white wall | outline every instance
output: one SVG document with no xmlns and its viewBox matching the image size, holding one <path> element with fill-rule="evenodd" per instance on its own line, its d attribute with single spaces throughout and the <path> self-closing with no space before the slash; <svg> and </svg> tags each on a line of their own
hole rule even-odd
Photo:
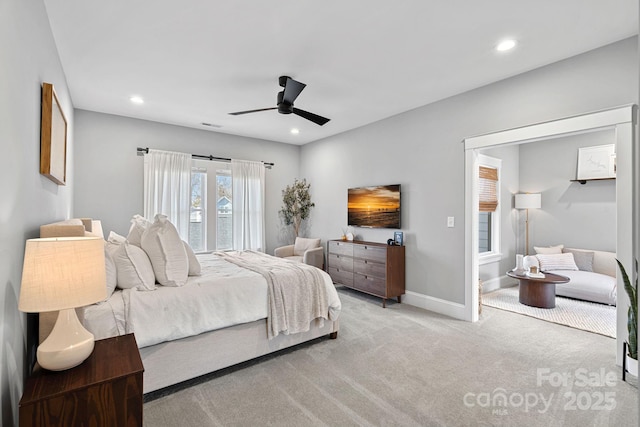
<svg viewBox="0 0 640 427">
<path fill-rule="evenodd" d="M 562 244 L 568 247 L 602 250 L 616 252 L 616 181 L 591 181 L 584 185 L 569 180 L 576 178 L 578 148 L 585 147 L 615 143 L 614 130 L 608 130 L 526 144 L 520 147 L 520 191 L 525 192 L 540 192 L 542 196 L 542 208 L 529 211 L 530 254 L 534 245 L 543 246 Z"/>
<path fill-rule="evenodd" d="M 497 83 L 464 93 L 364 127 L 303 146 L 301 156 L 301 169 L 313 185 L 316 208 L 312 214 L 312 234 L 323 239 L 337 238 L 346 224 L 346 189 L 353 186 L 402 183 L 402 220 L 407 248 L 406 273 L 408 290 L 438 304 L 443 301 L 464 305 L 464 153 L 461 141 L 466 137 L 637 102 L 638 86 L 637 39 L 631 38 Z M 358 229 L 358 234 L 361 239 L 384 242 L 392 235 L 390 231 Z M 456 217 L 456 228 L 447 228 L 446 220 L 448 216 Z"/>
<path fill-rule="evenodd" d="M 26 371 L 26 316 L 17 309 L 25 243 L 26 238 L 38 237 L 39 225 L 71 216 L 74 174 L 73 165 L 73 139 L 74 111 L 56 49 L 43 1 L 3 0 L 0 4 L 0 115 L 0 144 L 2 151 L 0 158 L 0 199 L 0 293 L 0 397 L 2 404 L 0 408 L 0 424 L 4 426 L 18 425 L 18 404 L 23 388 L 23 378 Z M 67 186 L 59 186 L 39 174 L 41 101 L 41 82 L 53 83 L 68 122 Z"/>
<path fill-rule="evenodd" d="M 267 250 L 270 254 L 281 242 L 279 238 L 280 224 L 278 213 L 282 203 L 281 191 L 299 175 L 299 147 L 292 145 L 225 134 L 76 109 L 75 116 L 76 147 L 75 152 L 75 167 L 77 178 L 75 188 L 74 209 L 76 216 L 101 218 L 105 233 L 113 231 L 126 236 L 130 225 L 129 221 L 134 214 L 143 214 L 143 157 L 136 155 L 136 146 L 229 158 L 273 162 L 276 166 L 266 171 L 266 229 Z"/>
</svg>

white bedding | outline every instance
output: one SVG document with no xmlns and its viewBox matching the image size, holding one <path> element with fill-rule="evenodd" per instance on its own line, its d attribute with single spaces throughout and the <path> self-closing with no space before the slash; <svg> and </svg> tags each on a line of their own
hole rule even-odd
<svg viewBox="0 0 640 427">
<path fill-rule="evenodd" d="M 85 308 L 83 324 L 99 339 L 134 332 L 140 348 L 242 323 L 246 323 L 266 318 L 268 310 L 267 283 L 261 275 L 228 262 L 214 254 L 197 255 L 202 267 L 202 276 L 190 276 L 185 286 L 179 287 L 169 287 L 159 286 L 155 291 L 142 291 L 130 289 L 115 292 L 106 302 Z M 329 275 L 322 271 L 328 299 L 329 311 L 328 315 L 330 320 L 337 320 L 341 307 L 340 300 Z"/>
</svg>

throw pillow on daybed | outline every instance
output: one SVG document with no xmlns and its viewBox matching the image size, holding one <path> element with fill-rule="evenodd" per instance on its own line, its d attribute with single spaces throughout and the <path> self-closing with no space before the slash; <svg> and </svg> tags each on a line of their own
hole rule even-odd
<svg viewBox="0 0 640 427">
<path fill-rule="evenodd" d="M 591 251 L 587 251 L 568 249 L 562 249 L 563 253 L 572 253 L 574 257 L 575 262 L 577 266 L 580 271 L 593 272 L 593 265 L 594 257 L 595 253 Z"/>
<path fill-rule="evenodd" d="M 540 247 L 534 246 L 534 251 L 535 249 L 536 254 L 561 254 L 564 247 L 564 245 L 555 245 L 557 246 Z"/>
<path fill-rule="evenodd" d="M 141 239 L 142 247 L 147 254 L 151 262 L 156 279 L 161 285 L 168 286 L 183 286 L 187 280 L 189 269 L 189 263 L 186 250 L 180 237 L 174 225 L 168 220 L 167 216 L 160 214 L 156 214 L 154 223 L 149 226 L 144 232 Z"/>
<path fill-rule="evenodd" d="M 540 270 L 544 271 L 565 270 L 579 270 L 575 263 L 572 253 L 558 254 L 537 254 L 536 257 L 538 259 L 540 266 Z"/>
</svg>

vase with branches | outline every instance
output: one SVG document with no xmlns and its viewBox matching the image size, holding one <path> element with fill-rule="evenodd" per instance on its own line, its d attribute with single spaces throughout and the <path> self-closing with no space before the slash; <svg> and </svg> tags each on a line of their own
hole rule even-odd
<svg viewBox="0 0 640 427">
<path fill-rule="evenodd" d="M 312 208 L 316 205 L 311 201 L 310 188 L 310 183 L 307 183 L 305 178 L 301 180 L 295 179 L 293 185 L 289 185 L 282 191 L 283 201 L 283 205 L 279 213 L 284 223 L 288 226 L 293 225 L 294 232 L 296 237 L 299 235 L 301 223 L 308 218 Z"/>
</svg>

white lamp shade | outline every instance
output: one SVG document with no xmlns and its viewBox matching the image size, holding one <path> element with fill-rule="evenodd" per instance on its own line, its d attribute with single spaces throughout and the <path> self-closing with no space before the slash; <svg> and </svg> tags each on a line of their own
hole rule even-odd
<svg viewBox="0 0 640 427">
<path fill-rule="evenodd" d="M 541 193 L 522 193 L 520 194 L 515 194 L 515 209 L 537 209 L 541 208 Z"/>
<path fill-rule="evenodd" d="M 60 238 L 44 238 L 27 240 L 26 244 L 22 279 L 18 308 L 24 312 L 43 312 L 54 311 L 85 306 L 106 299 L 106 277 L 103 239 L 96 237 L 62 237 Z"/>
</svg>

